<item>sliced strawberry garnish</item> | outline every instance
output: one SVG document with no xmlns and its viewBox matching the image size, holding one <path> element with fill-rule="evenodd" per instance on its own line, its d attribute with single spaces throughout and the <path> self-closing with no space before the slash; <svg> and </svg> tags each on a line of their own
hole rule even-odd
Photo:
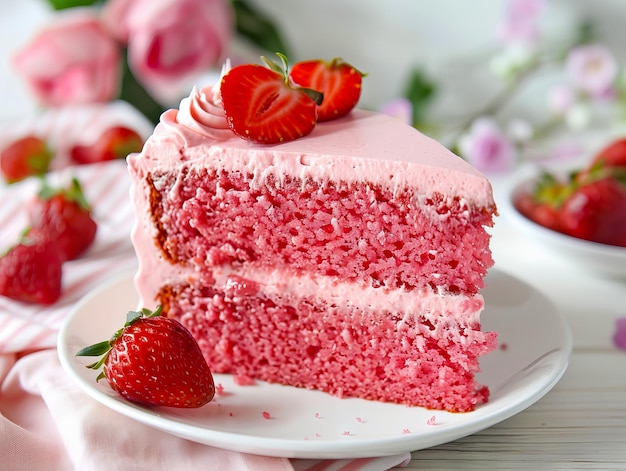
<svg viewBox="0 0 626 471">
<path fill-rule="evenodd" d="M 53 155 L 46 144 L 44 140 L 36 136 L 25 136 L 14 141 L 1 151 L 0 156 L 0 168 L 4 178 L 9 183 L 13 183 L 24 179 L 33 175 L 43 175 L 48 171 Z"/>
<path fill-rule="evenodd" d="M 221 84 L 221 96 L 228 123 L 233 132 L 244 139 L 259 143 L 270 144 L 284 142 L 306 136 L 314 129 L 317 119 L 317 101 L 321 103 L 321 94 L 304 88 L 292 86 L 287 75 L 287 62 L 285 56 L 279 55 L 283 62 L 282 67 L 264 58 L 268 67 L 252 64 L 234 66 L 223 78 Z"/>
<path fill-rule="evenodd" d="M 322 92 L 325 98 L 318 108 L 318 121 L 326 121 L 344 116 L 354 108 L 359 100 L 361 93 L 361 87 L 363 74 L 351 65 L 338 58 L 336 58 L 329 62 L 318 60 L 305 61 L 294 64 L 290 72 L 290 76 L 295 84 Z"/>
</svg>

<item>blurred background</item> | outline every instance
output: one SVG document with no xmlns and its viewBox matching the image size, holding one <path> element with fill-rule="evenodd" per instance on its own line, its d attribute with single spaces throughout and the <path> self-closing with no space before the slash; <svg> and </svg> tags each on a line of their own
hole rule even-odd
<svg viewBox="0 0 626 471">
<path fill-rule="evenodd" d="M 462 133 L 468 131 L 471 121 L 483 114 L 490 114 L 512 139 L 541 135 L 534 121 L 545 118 L 550 87 L 563 82 L 565 52 L 584 36 L 584 41 L 601 45 L 611 51 L 621 79 L 626 58 L 626 6 L 622 0 L 482 0 L 478 2 L 461 2 L 450 0 L 344 0 L 340 2 L 329 0 L 247 0 L 230 3 L 257 14 L 270 23 L 282 40 L 291 62 L 308 59 L 342 57 L 367 75 L 359 107 L 379 111 L 398 98 L 412 95 L 413 124 L 458 151 Z M 16 73 L 13 62 L 14 52 L 22 47 L 57 14 L 45 0 L 0 0 L 3 14 L 0 18 L 2 71 L 0 75 L 0 127 L 9 125 L 17 119 L 34 115 L 42 110 L 22 77 Z M 582 127 L 616 127 L 615 133 L 621 133 L 622 108 L 618 90 L 611 101 L 612 109 L 607 111 L 606 102 L 595 106 L 596 122 L 578 108 L 567 120 L 570 125 L 560 130 L 579 132 Z M 224 51 L 224 57 L 257 62 L 260 54 L 272 54 L 262 45 L 235 31 Z M 175 97 L 159 101 L 163 107 L 175 106 L 192 86 L 215 79 L 222 61 L 209 67 L 203 76 L 193 76 Z M 520 40 L 509 34 L 524 14 L 533 37 Z M 531 60 L 552 53 L 553 63 L 538 68 L 531 65 L 532 77 L 520 79 Z M 445 126 L 454 123 L 459 132 L 448 139 L 451 131 Z M 514 93 L 507 90 L 515 82 Z M 506 102 L 494 106 L 493 100 Z M 98 8 L 108 2 L 97 2 Z"/>
</svg>

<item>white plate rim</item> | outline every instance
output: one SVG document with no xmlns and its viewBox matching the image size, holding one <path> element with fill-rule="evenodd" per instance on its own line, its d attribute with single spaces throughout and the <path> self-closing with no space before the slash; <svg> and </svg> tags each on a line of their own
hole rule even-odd
<svg viewBox="0 0 626 471">
<path fill-rule="evenodd" d="M 554 335 L 555 347 L 539 356 L 525 368 L 538 377 L 519 394 L 514 390 L 498 399 L 498 407 L 493 407 L 493 400 L 471 412 L 462 414 L 466 421 L 447 427 L 430 427 L 427 433 L 420 433 L 368 439 L 362 438 L 355 440 L 305 440 L 301 437 L 290 439 L 246 435 L 241 433 L 226 432 L 182 422 L 177 416 L 163 409 L 156 410 L 132 404 L 120 398 L 103 393 L 95 383 L 96 372 L 89 370 L 89 379 L 85 374 L 85 359 L 78 360 L 74 355 L 77 350 L 68 339 L 77 333 L 72 330 L 96 298 L 127 284 L 134 277 L 134 271 L 113 278 L 83 298 L 70 313 L 59 331 L 57 350 L 62 366 L 76 384 L 88 395 L 106 407 L 144 424 L 189 440 L 208 445 L 240 452 L 291 458 L 324 459 L 362 458 L 396 454 L 422 449 L 452 441 L 480 431 L 496 424 L 522 411 L 540 399 L 556 385 L 566 371 L 572 349 L 572 335 L 564 316 L 545 295 L 509 274 L 492 267 L 489 275 L 492 279 L 504 277 L 507 282 L 526 287 L 541 303 L 545 310 L 542 314 L 554 324 Z M 410 408 L 429 417 L 448 413 L 438 411 L 429 411 L 422 408 Z M 215 375 L 217 383 L 227 375 Z M 285 388 L 285 386 L 267 385 L 268 388 Z M 313 391 L 290 389 L 308 394 Z M 330 398 L 335 401 L 346 401 L 346 399 Z M 540 371 L 533 371 L 537 365 L 541 366 Z M 400 408 L 405 406 L 391 405 Z"/>
</svg>

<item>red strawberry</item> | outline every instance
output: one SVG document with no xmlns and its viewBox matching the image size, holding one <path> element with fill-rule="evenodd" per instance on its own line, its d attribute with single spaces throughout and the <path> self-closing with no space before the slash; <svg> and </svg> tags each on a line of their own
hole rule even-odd
<svg viewBox="0 0 626 471">
<path fill-rule="evenodd" d="M 29 231 L 22 237 L 21 241 L 0 258 L 0 294 L 15 300 L 23 302 L 47 305 L 52 304 L 58 300 L 61 294 L 62 274 L 62 260 L 54 242 L 47 235 L 36 229 Z"/>
<path fill-rule="evenodd" d="M 537 181 L 531 192 L 523 192 L 516 195 L 513 202 L 518 211 L 526 217 L 543 226 L 553 230 L 560 230 L 559 209 L 563 202 L 575 188 L 570 181 L 563 182 L 558 180 L 552 175 L 548 173 L 543 173 Z"/>
<path fill-rule="evenodd" d="M 590 165 L 592 167 L 600 163 L 606 167 L 626 167 L 626 138 L 622 138 L 614 141 L 597 153 Z"/>
<path fill-rule="evenodd" d="M 294 64 L 290 72 L 290 76 L 294 83 L 323 93 L 324 99 L 322 103 L 318 108 L 318 122 L 330 120 L 346 115 L 355 107 L 360 98 L 363 73 L 339 58 L 336 58 L 329 62 L 318 60 L 305 61 Z"/>
<path fill-rule="evenodd" d="M 13 183 L 24 179 L 33 175 L 40 175 L 44 174 L 48 171 L 52 155 L 44 140 L 35 136 L 26 136 L 13 142 L 0 153 L 0 168 L 4 178 L 9 183 Z"/>
<path fill-rule="evenodd" d="M 131 153 L 140 151 L 143 145 L 143 140 L 137 132 L 124 126 L 117 126 L 108 129 L 101 135 L 95 143 L 87 146 L 78 145 L 73 147 L 70 152 L 72 159 L 79 164 L 87 164 L 126 158 Z"/>
<path fill-rule="evenodd" d="M 291 85 L 286 71 L 288 66 L 286 58 L 280 54 L 282 66 L 263 58 L 268 67 L 251 64 L 235 66 L 223 77 L 221 85 L 221 96 L 228 123 L 233 132 L 244 139 L 265 144 L 279 143 L 302 137 L 310 133 L 315 128 L 317 117 L 317 102 L 321 102 L 322 95 L 315 91 Z"/>
<path fill-rule="evenodd" d="M 559 230 L 559 218 L 558 213 L 555 207 L 549 204 L 540 202 L 529 192 L 517 194 L 514 200 L 514 204 L 518 211 L 527 218 L 547 228 L 554 230 Z"/>
<path fill-rule="evenodd" d="M 97 356 L 104 355 L 99 361 L 87 366 L 94 369 L 104 368 L 96 380 L 106 378 L 112 389 L 129 401 L 149 405 L 190 408 L 199 407 L 209 402 L 214 396 L 215 388 L 212 374 L 196 342 L 189 331 L 176 320 L 161 316 L 161 310 L 159 306 L 154 312 L 145 309 L 140 312 L 129 311 L 124 327 L 115 333 L 111 339 L 80 350 L 76 356 Z"/>
<path fill-rule="evenodd" d="M 610 178 L 604 178 L 582 186 L 572 193 L 559 210 L 561 228 L 563 232 L 575 237 L 596 242 L 626 247 L 626 187 L 616 179 Z"/>
<path fill-rule="evenodd" d="M 78 180 L 73 179 L 68 188 L 58 189 L 44 186 L 30 210 L 30 226 L 37 228 L 49 236 L 57 245 L 63 260 L 72 260 L 80 256 L 93 243 L 97 230 L 97 225 L 91 216 L 90 208 L 85 198 Z"/>
</svg>

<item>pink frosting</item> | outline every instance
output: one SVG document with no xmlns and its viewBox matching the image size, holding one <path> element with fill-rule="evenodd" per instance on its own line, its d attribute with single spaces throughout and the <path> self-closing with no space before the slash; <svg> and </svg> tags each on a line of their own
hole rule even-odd
<svg viewBox="0 0 626 471">
<path fill-rule="evenodd" d="M 368 181 L 392 190 L 427 187 L 429 192 L 434 191 L 446 195 L 461 195 L 471 204 L 490 207 L 494 205 L 491 186 L 487 178 L 439 143 L 396 119 L 385 115 L 359 110 L 353 111 L 349 116 L 333 121 L 318 124 L 311 134 L 305 138 L 271 146 L 251 143 L 239 138 L 229 130 L 219 102 L 212 89 L 207 91 L 193 91 L 191 96 L 183 100 L 180 111 L 171 110 L 164 113 L 153 137 L 149 139 L 141 156 L 130 160 L 133 166 L 146 168 L 153 166 L 163 169 L 177 168 L 184 161 L 186 166 L 216 167 L 226 170 L 243 169 L 254 176 L 260 186 L 269 175 L 286 175 L 303 179 L 310 178 L 316 181 L 324 181 L 330 175 L 335 180 L 350 182 Z M 186 147 L 182 154 L 171 150 Z"/>
</svg>

